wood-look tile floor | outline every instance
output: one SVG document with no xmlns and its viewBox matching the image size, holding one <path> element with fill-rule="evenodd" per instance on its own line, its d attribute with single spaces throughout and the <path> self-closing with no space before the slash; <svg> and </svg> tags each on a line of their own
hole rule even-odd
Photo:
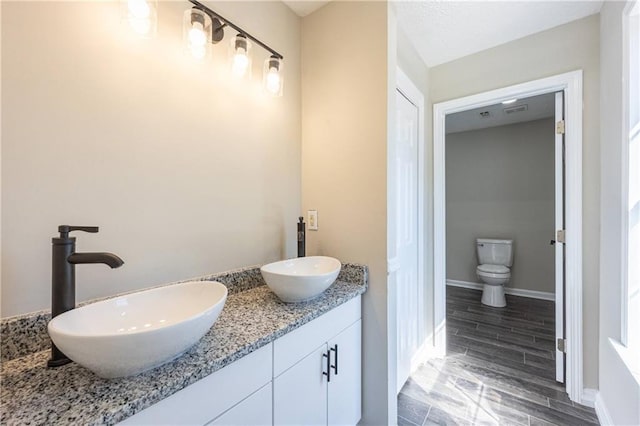
<svg viewBox="0 0 640 426">
<path fill-rule="evenodd" d="M 480 304 L 481 291 L 447 287 L 447 355 L 445 359 L 431 359 L 410 377 L 398 397 L 398 425 L 524 425 L 529 426 L 560 425 L 586 425 L 599 424 L 594 410 L 574 403 L 568 398 L 563 384 L 555 382 L 555 355 L 554 344 L 555 326 L 553 302 L 507 295 L 507 308 L 492 308 Z"/>
</svg>

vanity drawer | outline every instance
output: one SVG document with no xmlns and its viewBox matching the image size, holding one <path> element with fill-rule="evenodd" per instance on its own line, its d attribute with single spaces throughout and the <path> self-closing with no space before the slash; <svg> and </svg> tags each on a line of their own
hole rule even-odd
<svg viewBox="0 0 640 426">
<path fill-rule="evenodd" d="M 273 377 L 276 377 L 312 352 L 320 345 L 325 343 L 355 322 L 361 318 L 361 297 L 356 297 L 351 300 L 281 337 L 274 342 L 273 356 L 274 360 Z"/>
<path fill-rule="evenodd" d="M 272 375 L 272 344 L 270 343 L 204 378 L 144 410 L 124 420 L 120 425 L 154 425 L 161 424 L 184 425 L 204 425 L 217 417 L 271 381 Z"/>
<path fill-rule="evenodd" d="M 272 425 L 272 384 L 269 383 L 253 394 L 211 422 L 206 426 L 223 426 L 227 425 L 242 426 L 261 426 Z"/>
</svg>

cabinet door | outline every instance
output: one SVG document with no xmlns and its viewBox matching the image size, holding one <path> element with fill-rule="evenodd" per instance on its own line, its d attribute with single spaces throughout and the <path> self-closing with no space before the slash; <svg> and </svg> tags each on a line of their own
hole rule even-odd
<svg viewBox="0 0 640 426">
<path fill-rule="evenodd" d="M 272 425 L 272 385 L 269 383 L 232 408 L 228 411 L 206 425 L 212 425 L 257 426 Z"/>
<path fill-rule="evenodd" d="M 328 425 L 356 425 L 361 417 L 361 320 L 359 320 L 328 342 L 331 355 L 331 379 L 328 386 Z"/>
<path fill-rule="evenodd" d="M 327 425 L 327 378 L 322 373 L 327 371 L 327 358 L 322 355 L 327 354 L 326 342 L 290 368 L 274 379 L 274 425 Z"/>
</svg>

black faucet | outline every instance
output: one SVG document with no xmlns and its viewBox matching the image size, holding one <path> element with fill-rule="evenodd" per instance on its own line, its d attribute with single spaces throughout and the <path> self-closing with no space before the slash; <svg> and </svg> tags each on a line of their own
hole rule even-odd
<svg viewBox="0 0 640 426">
<path fill-rule="evenodd" d="M 301 215 L 297 224 L 297 229 L 298 251 L 298 257 L 305 257 L 305 243 L 306 245 L 305 226 L 304 219 Z"/>
<path fill-rule="evenodd" d="M 81 231 L 95 233 L 99 231 L 99 227 L 61 225 L 57 228 L 60 236 L 52 239 L 52 307 L 51 312 L 52 318 L 75 308 L 76 301 L 75 292 L 75 264 L 83 264 L 102 263 L 114 268 L 119 267 L 125 263 L 117 256 L 111 253 L 75 253 L 75 247 L 76 237 L 69 237 L 69 231 Z M 51 357 L 46 364 L 50 367 L 57 367 L 72 362 L 52 342 Z"/>
</svg>

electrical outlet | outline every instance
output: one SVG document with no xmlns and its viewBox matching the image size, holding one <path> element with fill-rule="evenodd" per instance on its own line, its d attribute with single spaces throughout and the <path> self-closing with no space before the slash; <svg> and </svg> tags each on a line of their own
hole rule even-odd
<svg viewBox="0 0 640 426">
<path fill-rule="evenodd" d="M 312 230 L 317 231 L 318 229 L 318 215 L 317 210 L 309 210 L 308 213 L 308 221 L 307 219 L 308 226 L 308 230 Z"/>
</svg>

